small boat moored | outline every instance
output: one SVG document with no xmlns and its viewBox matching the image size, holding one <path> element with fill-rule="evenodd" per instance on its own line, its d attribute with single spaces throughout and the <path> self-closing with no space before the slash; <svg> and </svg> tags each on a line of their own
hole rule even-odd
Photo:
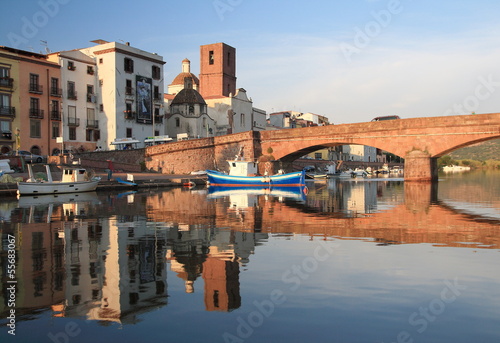
<svg viewBox="0 0 500 343">
<path fill-rule="evenodd" d="M 18 189 L 18 195 L 56 194 L 57 193 L 71 193 L 95 191 L 100 180 L 100 177 L 93 177 L 85 168 L 64 168 L 62 174 L 62 181 L 53 181 L 49 165 L 46 165 L 47 180 L 36 180 L 33 175 L 32 167 L 29 163 L 28 166 L 29 177 L 27 181 L 17 183 Z"/>
<path fill-rule="evenodd" d="M 208 184 L 212 186 L 239 187 L 244 186 L 270 187 L 277 186 L 305 186 L 305 170 L 289 173 L 280 173 L 272 175 L 258 175 L 258 170 L 257 166 L 258 162 L 246 161 L 237 155 L 235 160 L 226 161 L 229 163 L 230 169 L 229 174 L 217 171 L 207 170 Z"/>
</svg>

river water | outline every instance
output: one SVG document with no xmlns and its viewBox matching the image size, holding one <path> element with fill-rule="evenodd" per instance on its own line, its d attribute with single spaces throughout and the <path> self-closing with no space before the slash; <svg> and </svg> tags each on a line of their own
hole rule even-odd
<svg viewBox="0 0 500 343">
<path fill-rule="evenodd" d="M 2 288 L 0 342 L 417 342 L 500 342 L 500 185 L 498 172 L 475 172 L 466 174 L 442 175 L 437 185 L 405 183 L 399 178 L 331 180 L 308 182 L 307 191 L 280 190 L 251 192 L 180 188 L 124 193 L 90 193 L 48 198 L 0 199 Z"/>
</svg>

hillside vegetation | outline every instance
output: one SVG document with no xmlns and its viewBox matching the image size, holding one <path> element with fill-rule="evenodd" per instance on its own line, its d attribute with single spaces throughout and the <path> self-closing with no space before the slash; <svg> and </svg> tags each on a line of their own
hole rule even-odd
<svg viewBox="0 0 500 343">
<path fill-rule="evenodd" d="M 496 139 L 476 144 L 456 150 L 449 154 L 453 159 L 458 160 L 470 160 L 483 161 L 493 160 L 500 161 L 500 139 Z"/>
</svg>

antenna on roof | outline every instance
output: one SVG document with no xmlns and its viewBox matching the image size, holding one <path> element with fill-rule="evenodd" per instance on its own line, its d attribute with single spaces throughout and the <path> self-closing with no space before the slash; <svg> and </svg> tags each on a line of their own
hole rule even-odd
<svg viewBox="0 0 500 343">
<path fill-rule="evenodd" d="M 41 44 L 42 45 L 46 48 L 44 48 L 46 54 L 50 54 L 51 52 L 51 51 L 48 47 L 48 42 L 43 40 L 40 40 Z"/>
</svg>

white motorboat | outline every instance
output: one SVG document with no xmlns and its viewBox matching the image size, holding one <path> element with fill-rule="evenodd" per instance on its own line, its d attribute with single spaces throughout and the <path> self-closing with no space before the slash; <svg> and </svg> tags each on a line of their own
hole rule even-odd
<svg viewBox="0 0 500 343">
<path fill-rule="evenodd" d="M 18 182 L 18 195 L 50 194 L 86 192 L 95 191 L 100 180 L 100 177 L 93 177 L 85 168 L 64 168 L 62 174 L 62 181 L 56 181 L 53 180 L 49 165 L 46 165 L 47 180 L 38 180 L 34 177 L 31 165 L 27 164 L 29 175 L 28 181 L 22 182 Z"/>
</svg>

